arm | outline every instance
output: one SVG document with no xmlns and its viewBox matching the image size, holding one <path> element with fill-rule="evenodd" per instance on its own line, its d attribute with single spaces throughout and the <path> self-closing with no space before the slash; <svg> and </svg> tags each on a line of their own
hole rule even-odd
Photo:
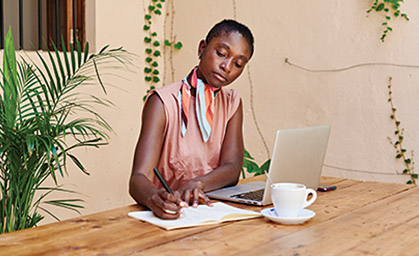
<svg viewBox="0 0 419 256">
<path fill-rule="evenodd" d="M 199 200 L 203 200 L 206 204 L 210 204 L 210 200 L 206 196 L 204 192 L 210 191 L 230 185 L 234 185 L 238 182 L 241 169 L 243 162 L 244 150 L 242 129 L 243 117 L 242 103 L 241 100 L 237 110 L 230 120 L 227 125 L 225 137 L 221 150 L 220 166 L 208 174 L 198 177 L 184 184 L 179 190 L 180 193 L 185 202 L 189 202 L 192 200 L 193 205 L 196 206 Z"/>
<path fill-rule="evenodd" d="M 169 218 L 171 219 L 180 217 L 180 199 L 162 189 L 157 189 L 152 182 L 154 175 L 152 169 L 157 166 L 162 148 L 163 142 L 163 136 L 166 119 L 164 111 L 164 107 L 162 102 L 158 95 L 152 94 L 148 100 L 143 111 L 141 133 L 135 151 L 133 167 L 129 185 L 129 192 L 136 202 L 149 208 L 158 216 L 162 218 Z M 175 214 L 166 213 L 166 209 L 175 212 Z"/>
</svg>

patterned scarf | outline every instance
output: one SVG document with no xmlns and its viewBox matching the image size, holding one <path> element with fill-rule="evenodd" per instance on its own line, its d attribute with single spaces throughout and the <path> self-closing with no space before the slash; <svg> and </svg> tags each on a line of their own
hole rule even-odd
<svg viewBox="0 0 419 256">
<path fill-rule="evenodd" d="M 181 131 L 183 137 L 185 135 L 188 123 L 189 106 L 191 95 L 191 87 L 196 88 L 196 110 L 197 118 L 198 122 L 204 142 L 207 142 L 210 136 L 211 131 L 213 122 L 214 108 L 213 104 L 214 98 L 216 88 L 204 83 L 201 79 L 198 79 L 197 74 L 197 67 L 195 67 L 192 73 L 191 80 L 191 84 L 189 84 L 187 79 L 188 77 L 187 75 L 183 81 L 183 84 L 180 91 L 178 95 L 179 105 L 181 112 L 181 120 L 182 118 Z"/>
</svg>

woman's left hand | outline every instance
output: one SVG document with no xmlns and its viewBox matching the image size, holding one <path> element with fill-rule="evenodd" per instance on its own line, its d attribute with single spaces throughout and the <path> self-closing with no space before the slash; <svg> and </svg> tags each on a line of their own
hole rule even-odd
<svg viewBox="0 0 419 256">
<path fill-rule="evenodd" d="M 203 190 L 203 185 L 202 181 L 190 180 L 178 189 L 178 191 L 181 195 L 181 199 L 189 205 L 192 205 L 193 207 L 197 207 L 200 202 L 201 202 L 209 206 L 213 206 L 210 200 L 205 194 Z"/>
</svg>

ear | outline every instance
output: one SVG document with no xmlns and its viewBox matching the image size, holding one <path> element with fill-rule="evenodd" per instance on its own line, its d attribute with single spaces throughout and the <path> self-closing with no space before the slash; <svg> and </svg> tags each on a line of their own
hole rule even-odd
<svg viewBox="0 0 419 256">
<path fill-rule="evenodd" d="M 198 50 L 198 54 L 199 58 L 200 58 L 204 51 L 207 45 L 206 41 L 205 40 L 201 40 L 199 44 Z"/>
</svg>

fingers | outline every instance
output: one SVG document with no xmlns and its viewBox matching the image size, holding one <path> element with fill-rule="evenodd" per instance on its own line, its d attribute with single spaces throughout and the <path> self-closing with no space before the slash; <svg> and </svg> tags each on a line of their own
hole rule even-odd
<svg viewBox="0 0 419 256">
<path fill-rule="evenodd" d="M 188 204 L 184 201 L 181 200 L 181 197 L 179 192 L 177 191 L 175 191 L 174 194 L 177 200 L 176 203 L 177 204 L 181 207 L 183 208 L 188 207 Z"/>
<path fill-rule="evenodd" d="M 201 189 L 197 188 L 195 188 L 191 190 L 188 189 L 184 191 L 184 194 L 183 199 L 188 205 L 190 204 L 194 207 L 196 208 L 197 207 L 199 203 L 203 203 L 209 206 L 213 206 L 210 200 Z"/>
<path fill-rule="evenodd" d="M 212 201 L 207 197 L 205 193 L 202 192 L 201 198 L 204 202 L 205 204 L 212 207 L 214 205 L 210 202 Z"/>
<path fill-rule="evenodd" d="M 192 199 L 193 203 L 192 205 L 195 209 L 198 205 L 198 204 L 200 196 L 200 190 L 197 189 L 199 188 L 195 188 L 193 191 L 193 201 Z"/>
<path fill-rule="evenodd" d="M 168 193 L 164 190 L 159 190 L 158 192 L 151 197 L 151 205 L 150 207 L 154 214 L 159 217 L 165 219 L 175 219 L 180 217 L 182 212 L 182 208 L 181 204 L 182 202 L 179 198 L 172 194 Z"/>
<path fill-rule="evenodd" d="M 183 197 L 183 201 L 188 205 L 189 205 L 191 196 L 191 191 L 188 189 L 187 188 L 184 192 Z"/>
</svg>

